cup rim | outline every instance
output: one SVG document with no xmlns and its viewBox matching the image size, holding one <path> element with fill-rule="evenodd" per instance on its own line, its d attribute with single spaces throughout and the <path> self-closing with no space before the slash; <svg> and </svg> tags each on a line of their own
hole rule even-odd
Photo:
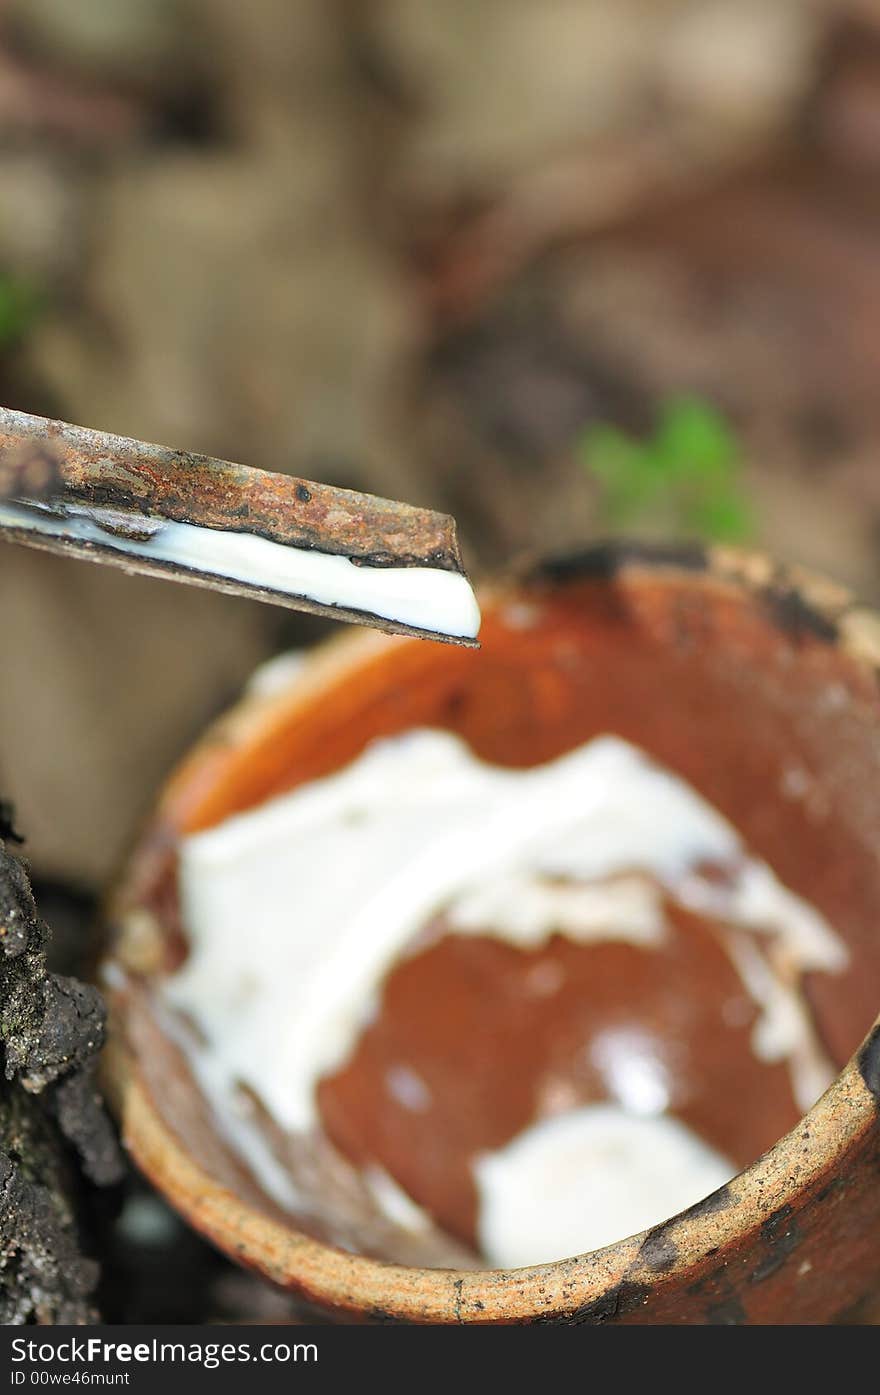
<svg viewBox="0 0 880 1395">
<path fill-rule="evenodd" d="M 114 989 L 110 986 L 111 1030 L 103 1065 L 104 1084 L 120 1121 L 124 1143 L 140 1169 L 192 1227 L 239 1263 L 321 1307 L 383 1321 L 434 1323 L 504 1323 L 530 1321 L 603 1321 L 639 1309 L 659 1282 L 685 1276 L 717 1251 L 760 1230 L 770 1217 L 787 1214 L 795 1201 L 826 1188 L 840 1161 L 876 1125 L 880 1102 L 880 1016 L 831 1085 L 800 1121 L 765 1153 L 708 1197 L 648 1230 L 579 1256 L 521 1269 L 428 1269 L 387 1262 L 348 1252 L 271 1218 L 220 1183 L 195 1161 L 153 1103 L 146 1080 L 120 1026 L 114 1026 Z M 608 579 L 623 573 L 691 574 L 697 584 L 721 584 L 772 602 L 768 611 L 784 629 L 795 623 L 837 646 L 861 667 L 880 673 L 880 617 L 836 583 L 803 568 L 777 565 L 761 553 L 726 547 L 676 547 L 614 542 L 594 544 L 577 554 L 544 561 L 510 579 L 515 587 L 529 580 Z M 159 795 L 158 812 L 178 807 L 195 785 L 204 790 L 221 738 L 226 749 L 287 720 L 297 708 L 394 643 L 411 643 L 365 631 L 336 636 L 313 651 L 291 687 L 273 695 L 249 690 L 186 754 Z M 116 906 L 132 906 L 131 886 L 137 879 L 135 855 L 110 900 L 108 922 L 114 923 Z M 481 594 L 490 605 L 509 589 L 506 583 Z M 108 958 L 124 957 L 124 947 L 115 946 Z"/>
</svg>

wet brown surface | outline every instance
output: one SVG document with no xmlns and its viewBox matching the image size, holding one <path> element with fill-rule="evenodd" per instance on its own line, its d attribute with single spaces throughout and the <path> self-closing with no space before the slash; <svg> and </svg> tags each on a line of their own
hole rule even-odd
<svg viewBox="0 0 880 1395">
<path fill-rule="evenodd" d="M 388 978 L 377 1020 L 366 1029 L 348 1065 L 319 1087 L 319 1104 L 324 1124 L 337 1147 L 358 1162 L 382 1164 L 409 1194 L 456 1235 L 474 1242 L 477 1197 L 470 1170 L 476 1153 L 501 1147 L 540 1116 L 607 1099 L 627 1103 L 627 1076 L 637 1092 L 648 1075 L 648 1088 L 668 1089 L 670 1111 L 737 1165 L 744 1166 L 776 1141 L 799 1117 L 785 1064 L 767 1064 L 754 1055 L 749 1041 L 757 1012 L 710 924 L 677 908 L 667 907 L 669 924 L 664 943 L 648 948 L 627 943 L 578 944 L 558 934 L 540 949 L 525 951 L 496 938 L 449 935 L 399 964 Z"/>
</svg>

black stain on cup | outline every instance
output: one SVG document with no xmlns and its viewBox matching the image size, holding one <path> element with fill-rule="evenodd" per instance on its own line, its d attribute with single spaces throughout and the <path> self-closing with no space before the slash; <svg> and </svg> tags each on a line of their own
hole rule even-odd
<svg viewBox="0 0 880 1395">
<path fill-rule="evenodd" d="M 839 633 L 836 622 L 811 605 L 795 588 L 770 586 L 763 591 L 762 598 L 766 611 L 777 628 L 796 644 L 806 639 L 817 639 L 824 643 L 835 643 Z"/>
<path fill-rule="evenodd" d="M 857 1062 L 860 1074 L 865 1085 L 873 1097 L 876 1107 L 880 1110 L 880 1024 L 877 1024 L 869 1035 L 858 1053 Z"/>
<path fill-rule="evenodd" d="M 667 1272 L 674 1264 L 678 1257 L 678 1248 L 665 1224 L 656 1228 L 648 1233 L 640 1248 L 638 1259 L 648 1270 L 654 1273 Z"/>
</svg>

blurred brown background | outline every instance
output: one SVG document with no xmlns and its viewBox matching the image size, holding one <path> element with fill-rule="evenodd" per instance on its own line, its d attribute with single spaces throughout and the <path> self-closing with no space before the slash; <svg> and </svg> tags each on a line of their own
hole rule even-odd
<svg viewBox="0 0 880 1395">
<path fill-rule="evenodd" d="M 595 484 L 578 456 L 583 431 L 598 421 L 643 434 L 670 393 L 693 392 L 725 414 L 740 443 L 757 544 L 828 571 L 880 601 L 880 9 L 874 0 L 120 0 L 0 0 L 0 400 L 25 410 L 431 505 L 458 515 L 469 562 L 478 577 L 533 549 L 562 549 L 602 528 Z M 286 612 L 0 546 L 4 661 L 0 686 L 0 790 L 14 801 L 38 873 L 91 889 L 108 877 L 170 762 L 237 690 L 260 657 L 319 632 Z"/>
</svg>

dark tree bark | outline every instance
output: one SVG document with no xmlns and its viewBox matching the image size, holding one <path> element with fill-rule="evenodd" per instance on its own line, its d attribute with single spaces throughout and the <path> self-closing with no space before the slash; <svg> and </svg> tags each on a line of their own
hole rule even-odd
<svg viewBox="0 0 880 1395">
<path fill-rule="evenodd" d="M 85 1323 L 98 1317 L 90 1299 L 98 1278 L 98 1265 L 81 1252 L 77 1210 L 85 1178 L 97 1184 L 110 1184 L 122 1176 L 122 1159 L 94 1083 L 94 1066 L 105 1035 L 105 1008 L 98 990 L 73 978 L 48 972 L 46 961 L 47 927 L 39 918 L 25 867 L 4 843 L 0 841 L 0 1050 L 4 1072 L 0 1085 L 0 1323 Z M 4 809 L 6 837 L 13 826 Z"/>
</svg>

